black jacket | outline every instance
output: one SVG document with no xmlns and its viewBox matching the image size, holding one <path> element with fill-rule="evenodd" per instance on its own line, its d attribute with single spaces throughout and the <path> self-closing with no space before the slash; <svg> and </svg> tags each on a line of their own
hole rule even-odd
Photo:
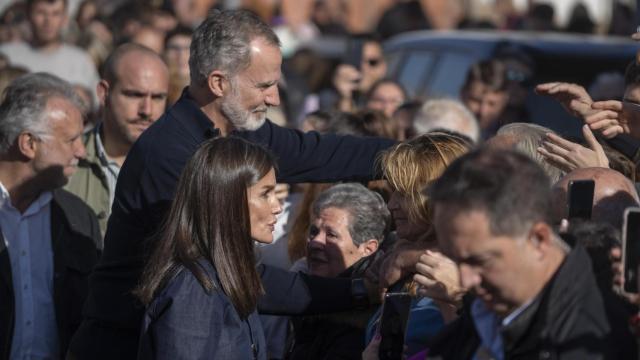
<svg viewBox="0 0 640 360">
<path fill-rule="evenodd" d="M 612 330 L 601 295 L 591 271 L 591 262 L 584 248 L 576 246 L 569 254 L 554 276 L 534 302 L 511 323 L 502 330 L 505 359 L 624 359 L 633 350 L 622 347 L 612 335 Z M 428 359 L 472 359 L 480 343 L 469 311 L 465 311 L 461 317 L 447 326 L 430 347 Z M 614 324 L 620 326 L 625 324 Z"/>
<path fill-rule="evenodd" d="M 114 202 L 106 233 L 104 253 L 90 280 L 89 296 L 85 310 L 85 321 L 71 343 L 71 352 L 78 358 L 134 358 L 138 342 L 132 340 L 139 332 L 143 309 L 130 293 L 136 285 L 143 267 L 143 260 L 152 244 L 149 240 L 156 231 L 174 195 L 177 180 L 186 162 L 204 141 L 218 135 L 219 131 L 185 91 L 181 99 L 141 135 L 130 151 L 119 175 Z M 278 182 L 332 182 L 338 180 L 366 181 L 373 177 L 375 159 L 379 151 L 392 145 L 393 141 L 374 138 L 341 137 L 332 135 L 323 136 L 280 127 L 268 121 L 254 132 L 235 132 L 238 136 L 266 145 L 278 158 Z M 258 269 L 266 292 L 257 306 L 260 313 L 281 314 L 296 314 L 347 308 L 352 302 L 347 296 L 342 302 L 333 299 L 337 293 L 350 294 L 350 280 L 317 280 L 309 286 L 309 276 L 292 273 L 261 265 Z"/>
<path fill-rule="evenodd" d="M 54 256 L 53 263 L 54 276 L 53 283 L 55 310 L 61 354 L 61 358 L 69 345 L 71 337 L 82 321 L 81 310 L 87 294 L 87 281 L 89 273 L 97 262 L 99 255 L 99 248 L 102 240 L 96 216 L 90 208 L 76 196 L 62 189 L 54 190 L 50 207 L 51 215 L 51 232 L 52 248 Z M 0 233 L 0 359 L 9 359 L 13 334 L 15 315 L 14 298 L 10 260 L 8 250 L 5 246 L 4 239 Z"/>
<path fill-rule="evenodd" d="M 366 308 L 326 315 L 295 317 L 291 319 L 294 328 L 293 335 L 293 343 L 289 345 L 289 352 L 285 359 L 290 360 L 338 360 L 361 359 L 365 346 L 365 332 L 369 319 L 377 309 L 378 305 L 373 305 Z M 361 259 L 343 272 L 337 277 L 346 278 L 354 278 L 363 277 L 368 267 L 383 257 L 383 251 L 379 250 L 372 255 Z"/>
</svg>

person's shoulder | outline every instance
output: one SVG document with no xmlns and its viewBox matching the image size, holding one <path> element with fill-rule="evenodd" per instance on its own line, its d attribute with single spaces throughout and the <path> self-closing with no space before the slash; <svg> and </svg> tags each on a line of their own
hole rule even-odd
<svg viewBox="0 0 640 360">
<path fill-rule="evenodd" d="M 82 214 L 86 214 L 86 216 L 91 217 L 91 216 L 95 217 L 95 215 L 89 206 L 80 198 L 76 195 L 64 189 L 60 188 L 53 191 L 53 201 L 61 207 L 65 213 Z"/>
<path fill-rule="evenodd" d="M 83 238 L 91 239 L 92 243 L 99 248 L 102 248 L 101 239 L 97 217 L 95 213 L 86 202 L 74 194 L 64 189 L 60 188 L 52 191 L 52 202 L 54 206 L 52 208 L 52 217 L 54 211 L 58 212 L 57 216 L 62 216 L 58 219 L 65 221 L 71 232 L 78 234 Z"/>
<path fill-rule="evenodd" d="M 180 304 L 178 307 L 188 309 L 196 309 L 211 306 L 212 302 L 219 306 L 227 302 L 222 300 L 225 294 L 220 290 L 220 286 L 216 279 L 216 275 L 215 271 L 211 265 L 204 261 L 200 261 L 197 266 L 202 270 L 204 275 L 213 283 L 213 288 L 208 290 L 200 281 L 193 272 L 186 267 L 182 265 L 178 267 L 175 273 L 168 282 L 165 288 L 160 292 L 160 297 L 170 298 L 175 302 Z"/>
</svg>

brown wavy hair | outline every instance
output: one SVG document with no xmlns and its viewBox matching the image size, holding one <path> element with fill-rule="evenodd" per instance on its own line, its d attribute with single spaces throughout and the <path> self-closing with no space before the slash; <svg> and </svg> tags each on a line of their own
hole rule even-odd
<svg viewBox="0 0 640 360">
<path fill-rule="evenodd" d="M 204 260 L 210 262 L 216 270 L 222 290 L 229 298 L 241 318 L 245 318 L 256 309 L 258 298 L 264 291 L 255 265 L 254 246 L 250 229 L 250 218 L 247 195 L 247 188 L 256 183 L 276 166 L 271 154 L 263 148 L 239 138 L 229 137 L 212 139 L 204 143 L 186 165 L 179 180 L 175 197 L 154 250 L 146 266 L 139 286 L 135 292 L 144 305 L 148 305 L 182 265 L 193 274 L 207 292 L 216 288 L 216 282 L 206 274 L 199 261 Z"/>
</svg>

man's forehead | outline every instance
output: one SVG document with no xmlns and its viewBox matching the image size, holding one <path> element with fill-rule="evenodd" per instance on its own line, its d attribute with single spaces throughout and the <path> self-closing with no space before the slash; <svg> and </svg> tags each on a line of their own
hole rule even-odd
<svg viewBox="0 0 640 360">
<path fill-rule="evenodd" d="M 66 5 L 67 1 L 63 0 L 41 0 L 37 1 L 32 2 L 30 10 L 33 10 L 37 8 L 40 9 L 46 8 L 47 9 L 56 9 L 60 8 L 61 9 L 66 10 Z"/>
<path fill-rule="evenodd" d="M 57 128 L 59 127 L 63 130 L 73 131 L 75 129 L 69 128 L 72 124 L 75 121 L 81 125 L 82 123 L 82 112 L 76 105 L 67 99 L 57 96 L 55 96 L 48 99 L 46 107 L 46 113 L 47 119 L 53 128 Z"/>
<path fill-rule="evenodd" d="M 118 62 L 115 70 L 116 82 L 135 87 L 143 84 L 138 84 L 144 76 L 150 79 L 150 83 L 160 83 L 162 87 L 168 87 L 168 71 L 165 64 L 159 58 L 155 58 L 147 54 L 140 52 L 131 52 L 124 55 Z"/>
</svg>

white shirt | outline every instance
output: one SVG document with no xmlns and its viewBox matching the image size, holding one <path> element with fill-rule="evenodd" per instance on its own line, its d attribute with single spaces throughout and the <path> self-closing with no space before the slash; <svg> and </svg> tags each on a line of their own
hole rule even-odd
<svg viewBox="0 0 640 360">
<path fill-rule="evenodd" d="M 22 214 L 12 206 L 8 192 L 0 182 L 0 225 L 10 259 L 15 305 L 15 320 L 10 359 L 57 359 L 59 355 L 59 345 L 53 296 L 53 252 L 51 238 L 50 204 L 52 197 L 51 192 L 43 192 Z"/>
<path fill-rule="evenodd" d="M 56 50 L 49 52 L 43 52 L 24 42 L 13 42 L 0 45 L 0 52 L 6 55 L 11 65 L 25 68 L 31 72 L 47 72 L 53 74 L 74 85 L 81 85 L 91 92 L 94 101 L 97 100 L 96 90 L 96 86 L 99 81 L 98 73 L 95 65 L 86 51 L 75 46 L 63 43 Z"/>
</svg>

